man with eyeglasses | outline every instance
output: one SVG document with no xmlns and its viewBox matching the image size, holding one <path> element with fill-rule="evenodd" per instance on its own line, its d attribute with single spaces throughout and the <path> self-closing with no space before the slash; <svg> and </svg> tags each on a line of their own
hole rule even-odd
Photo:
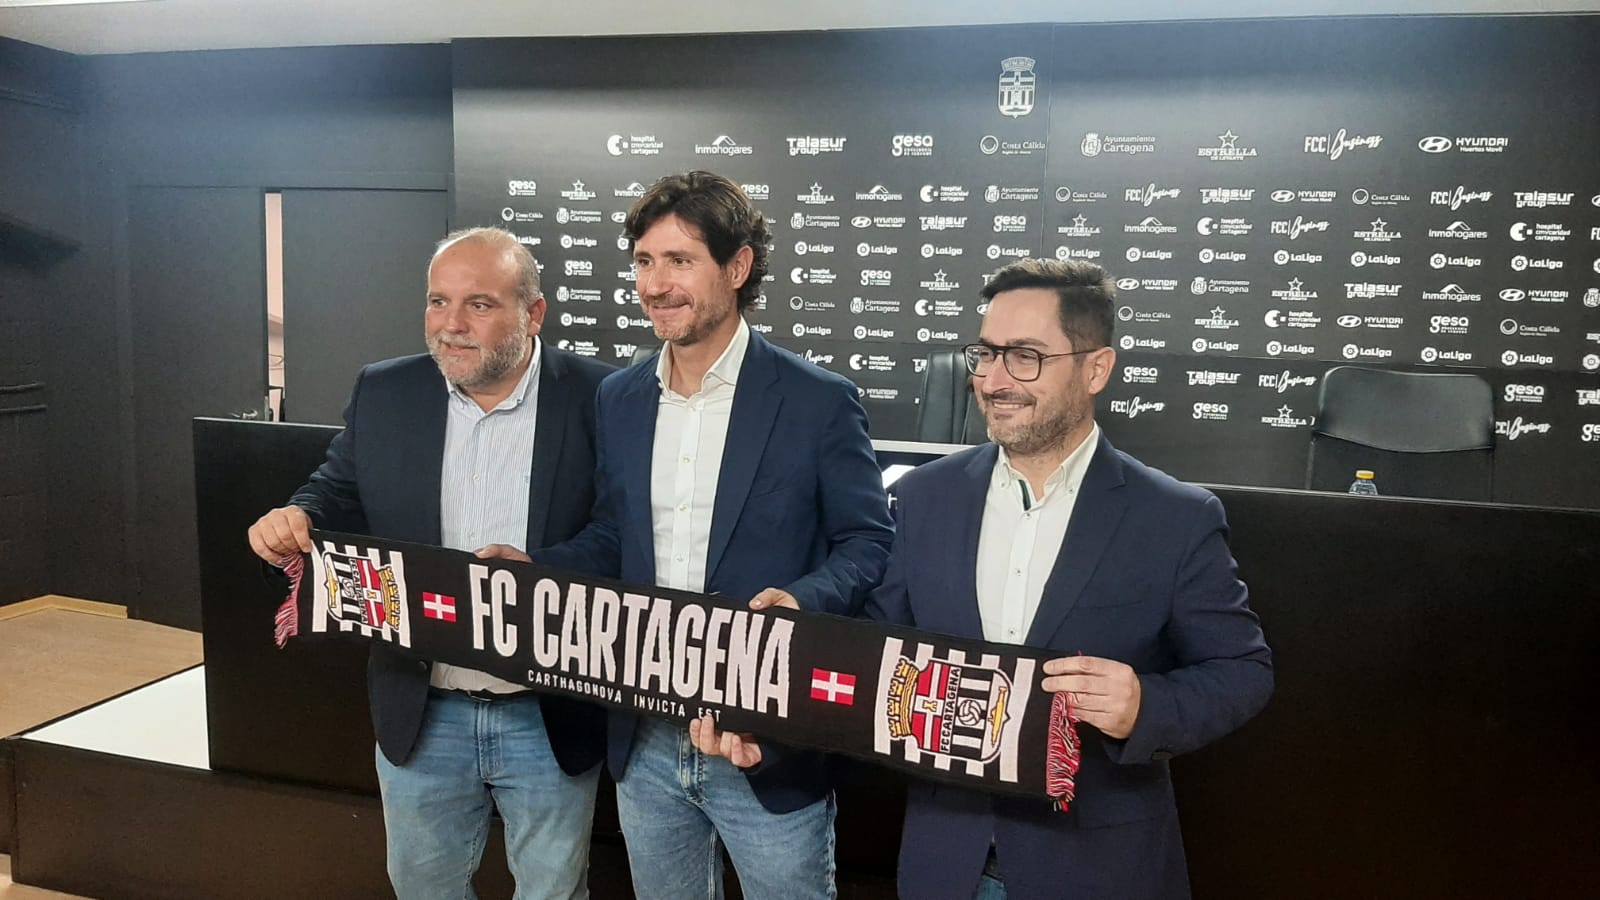
<svg viewBox="0 0 1600 900">
<path fill-rule="evenodd" d="M 868 615 L 916 628 L 1058 651 L 1043 667 L 1042 690 L 1067 693 L 1083 744 L 1074 800 L 1065 814 L 1045 803 L 924 782 L 910 784 L 899 866 L 900 895 L 921 898 L 1175 898 L 1190 894 L 1167 760 L 1232 732 L 1262 709 L 1273 690 L 1271 655 L 1226 542 L 1227 526 L 1221 503 L 1209 491 L 1179 482 L 1114 449 L 1094 421 L 1094 402 L 1115 369 L 1113 284 L 1098 264 L 1024 259 L 999 270 L 981 292 L 988 305 L 978 341 L 962 349 L 992 442 L 916 468 L 897 482 L 898 526 L 884 582 L 868 599 Z"/>
</svg>

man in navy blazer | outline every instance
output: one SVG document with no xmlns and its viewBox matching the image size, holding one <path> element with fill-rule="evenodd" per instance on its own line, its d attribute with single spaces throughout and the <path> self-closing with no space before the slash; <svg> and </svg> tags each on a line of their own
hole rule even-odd
<svg viewBox="0 0 1600 900">
<path fill-rule="evenodd" d="M 549 346 L 537 338 L 545 310 L 534 259 L 507 231 L 484 228 L 455 233 L 442 242 L 429 268 L 425 330 L 430 353 L 370 364 L 361 371 L 345 412 L 346 428 L 331 441 L 326 460 L 284 507 L 267 513 L 249 530 L 252 547 L 269 562 L 310 549 L 309 527 L 357 532 L 397 540 L 472 550 L 497 541 L 534 549 L 569 538 L 587 524 L 594 497 L 594 394 L 611 367 Z M 498 808 L 506 826 L 507 856 L 521 897 L 585 898 L 589 835 L 603 742 L 604 713 L 588 704 L 531 693 L 482 673 L 414 659 L 379 641 L 370 648 L 369 691 L 389 848 L 389 872 L 399 898 L 468 895 L 486 836 L 491 808 Z"/>
<path fill-rule="evenodd" d="M 757 298 L 767 266 L 768 226 L 737 184 L 706 172 L 662 178 L 634 205 L 626 220 L 640 301 L 666 346 L 653 358 L 608 377 L 598 391 L 598 500 L 593 523 L 576 540 L 534 555 L 543 562 L 649 584 L 716 594 L 757 609 L 775 605 L 845 615 L 855 615 L 882 574 L 893 530 L 863 408 L 853 384 L 765 341 L 740 315 Z M 708 718 L 683 726 L 614 712 L 609 719 L 608 752 L 636 893 L 643 898 L 721 897 L 721 848 L 726 847 L 749 899 L 833 897 L 833 803 L 820 756 L 717 731 Z"/>
<path fill-rule="evenodd" d="M 989 303 L 979 341 L 962 350 L 993 442 L 918 467 L 896 483 L 898 527 L 886 577 L 867 604 L 874 617 L 933 631 L 1058 651 L 1044 666 L 1043 690 L 1068 692 L 1082 742 L 1075 797 L 1067 814 L 1042 803 L 916 780 L 909 788 L 899 867 L 899 893 L 907 898 L 1181 898 L 1190 890 L 1167 760 L 1235 730 L 1264 706 L 1273 688 L 1271 656 L 1226 543 L 1227 527 L 1221 503 L 1208 491 L 1182 483 L 1114 449 L 1095 424 L 1093 402 L 1116 367 L 1112 339 L 1114 287 L 1099 265 L 1027 259 L 1000 269 L 981 293 Z"/>
</svg>

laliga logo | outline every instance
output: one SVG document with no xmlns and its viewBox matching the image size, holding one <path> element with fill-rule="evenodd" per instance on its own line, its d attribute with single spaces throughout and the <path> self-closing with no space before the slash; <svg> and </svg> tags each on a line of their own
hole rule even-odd
<svg viewBox="0 0 1600 900">
<path fill-rule="evenodd" d="M 1448 137 L 1440 136 L 1429 136 L 1418 141 L 1418 149 L 1428 154 L 1439 154 L 1449 151 L 1452 147 L 1452 142 Z"/>
</svg>

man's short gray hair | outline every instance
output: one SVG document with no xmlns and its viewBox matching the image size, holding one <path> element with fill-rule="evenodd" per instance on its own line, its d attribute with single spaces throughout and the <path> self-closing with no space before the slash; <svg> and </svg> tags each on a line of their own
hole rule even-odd
<svg viewBox="0 0 1600 900">
<path fill-rule="evenodd" d="M 537 263 L 528 249 L 510 231 L 497 227 L 474 227 L 451 232 L 437 244 L 434 254 L 434 259 L 446 249 L 460 242 L 473 242 L 499 250 L 509 258 L 514 266 L 516 282 L 515 295 L 522 309 L 526 310 L 534 302 L 542 297 Z"/>
</svg>

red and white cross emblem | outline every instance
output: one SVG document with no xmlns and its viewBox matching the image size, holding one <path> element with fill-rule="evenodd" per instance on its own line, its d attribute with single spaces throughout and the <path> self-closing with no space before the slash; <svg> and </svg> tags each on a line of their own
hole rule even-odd
<svg viewBox="0 0 1600 900">
<path fill-rule="evenodd" d="M 819 700 L 846 705 L 853 705 L 856 680 L 856 676 L 829 670 L 813 668 L 810 697 L 815 700 Z"/>
</svg>

